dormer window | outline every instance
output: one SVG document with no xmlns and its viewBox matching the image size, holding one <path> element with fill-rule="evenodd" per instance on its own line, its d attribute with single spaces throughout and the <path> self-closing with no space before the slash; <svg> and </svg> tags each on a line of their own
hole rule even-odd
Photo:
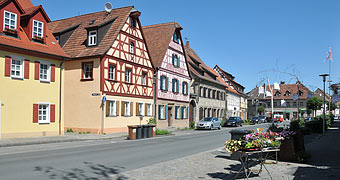
<svg viewBox="0 0 340 180">
<path fill-rule="evenodd" d="M 3 30 L 6 32 L 17 34 L 17 14 L 7 11 L 4 11 L 4 23 Z"/>
<path fill-rule="evenodd" d="M 130 42 L 129 52 L 132 54 L 136 53 L 135 52 L 135 46 L 134 42 Z"/>
<path fill-rule="evenodd" d="M 176 30 L 173 35 L 173 41 L 177 43 L 181 42 L 180 41 L 180 37 L 178 32 Z"/>
<path fill-rule="evenodd" d="M 137 24 L 137 20 L 136 19 L 131 17 L 130 20 L 130 24 L 131 28 L 136 28 Z"/>
<path fill-rule="evenodd" d="M 42 40 L 43 38 L 43 29 L 44 23 L 36 20 L 33 20 L 33 27 L 32 36 L 34 37 L 31 37 L 35 39 Z"/>
<path fill-rule="evenodd" d="M 288 91 L 286 91 L 285 94 L 285 96 L 290 96 L 292 94 Z"/>
<path fill-rule="evenodd" d="M 93 31 L 89 31 L 88 40 L 88 45 L 91 46 L 97 45 L 97 31 L 95 30 Z"/>
</svg>

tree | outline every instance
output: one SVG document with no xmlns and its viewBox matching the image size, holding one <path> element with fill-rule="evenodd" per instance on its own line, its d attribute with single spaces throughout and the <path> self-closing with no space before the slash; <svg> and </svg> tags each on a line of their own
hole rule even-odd
<svg viewBox="0 0 340 180">
<path fill-rule="evenodd" d="M 313 97 L 312 99 L 308 99 L 307 102 L 307 108 L 308 110 L 312 110 L 314 112 L 317 110 L 320 110 L 323 104 L 323 100 L 322 100 L 318 97 Z M 315 113 L 313 113 L 313 117 L 314 115 Z"/>
<path fill-rule="evenodd" d="M 331 110 L 332 111 L 338 108 L 336 104 L 332 103 L 331 104 L 330 108 Z"/>
<path fill-rule="evenodd" d="M 264 112 L 264 107 L 263 106 L 259 106 L 258 109 L 259 114 L 262 115 Z"/>
</svg>

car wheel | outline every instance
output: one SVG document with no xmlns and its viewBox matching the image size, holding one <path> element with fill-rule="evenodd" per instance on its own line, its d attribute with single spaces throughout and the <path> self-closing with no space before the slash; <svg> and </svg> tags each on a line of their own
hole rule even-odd
<svg viewBox="0 0 340 180">
<path fill-rule="evenodd" d="M 221 124 L 218 128 L 220 131 L 222 127 L 221 128 Z"/>
<path fill-rule="evenodd" d="M 213 126 L 211 124 L 210 129 L 211 131 L 213 127 Z"/>
<path fill-rule="evenodd" d="M 240 124 L 240 127 L 242 127 L 242 124 Z"/>
</svg>

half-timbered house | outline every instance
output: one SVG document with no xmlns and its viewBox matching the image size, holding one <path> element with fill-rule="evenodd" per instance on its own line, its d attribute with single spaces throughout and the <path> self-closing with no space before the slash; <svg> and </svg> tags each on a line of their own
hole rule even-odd
<svg viewBox="0 0 340 180">
<path fill-rule="evenodd" d="M 74 131 L 79 131 L 97 133 L 103 130 L 104 133 L 118 132 L 127 131 L 127 125 L 140 124 L 145 124 L 149 118 L 153 116 L 153 83 L 154 69 L 146 45 L 141 24 L 139 18 L 141 13 L 132 6 L 114 9 L 110 12 L 103 11 L 59 20 L 49 23 L 54 35 L 64 50 L 72 59 L 65 62 L 65 129 L 71 129 Z M 106 97 L 105 106 L 103 103 Z"/>
<path fill-rule="evenodd" d="M 189 96 L 190 98 L 189 87 L 191 79 L 189 74 L 181 33 L 182 28 L 177 22 L 172 22 L 168 23 L 146 26 L 143 28 L 154 66 L 155 66 L 157 75 L 156 86 L 156 113 L 157 127 L 162 128 L 173 127 L 178 128 L 189 127 Z"/>
<path fill-rule="evenodd" d="M 41 6 L 34 6 L 30 0 L 0 0 L 0 102 L 0 138 L 14 138 L 63 135 L 63 100 L 62 102 L 63 92 L 62 80 L 64 75 L 62 65 L 64 60 L 67 56 L 59 45 L 49 29 L 47 27 L 47 23 L 51 21 Z"/>
</svg>

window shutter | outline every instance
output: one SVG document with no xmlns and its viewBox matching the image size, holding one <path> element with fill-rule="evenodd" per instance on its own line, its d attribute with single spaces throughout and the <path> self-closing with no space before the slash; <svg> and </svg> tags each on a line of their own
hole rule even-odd
<svg viewBox="0 0 340 180">
<path fill-rule="evenodd" d="M 140 115 L 139 112 L 139 104 L 140 103 L 136 102 L 136 116 Z"/>
<path fill-rule="evenodd" d="M 169 106 L 165 105 L 165 119 L 168 119 L 168 107 Z"/>
<path fill-rule="evenodd" d="M 189 92 L 189 83 L 186 83 L 186 93 L 188 96 Z"/>
<path fill-rule="evenodd" d="M 178 106 L 175 106 L 175 119 L 178 119 Z"/>
<path fill-rule="evenodd" d="M 125 102 L 123 101 L 121 101 L 121 115 L 124 116 L 125 116 Z"/>
<path fill-rule="evenodd" d="M 11 57 L 6 56 L 5 59 L 5 76 L 10 76 L 11 66 Z"/>
<path fill-rule="evenodd" d="M 187 113 L 186 119 L 190 118 L 189 117 L 189 107 L 187 107 L 187 111 L 186 115 Z"/>
<path fill-rule="evenodd" d="M 147 110 L 148 104 L 144 104 L 144 116 L 148 116 L 148 115 L 147 111 L 148 112 Z"/>
<path fill-rule="evenodd" d="M 130 102 L 130 116 L 133 116 L 133 104 L 134 103 Z"/>
<path fill-rule="evenodd" d="M 184 86 L 185 82 L 182 82 L 182 94 L 185 94 L 185 91 Z"/>
<path fill-rule="evenodd" d="M 177 61 L 178 59 L 177 66 L 180 67 L 180 56 L 178 56 L 178 57 Z"/>
<path fill-rule="evenodd" d="M 184 107 L 181 107 L 181 119 L 185 118 L 184 117 Z"/>
<path fill-rule="evenodd" d="M 120 103 L 118 101 L 114 102 L 116 103 L 116 116 L 119 116 L 119 109 Z"/>
<path fill-rule="evenodd" d="M 51 104 L 50 107 L 50 122 L 55 122 L 55 104 Z"/>
<path fill-rule="evenodd" d="M 24 77 L 25 79 L 29 79 L 29 72 L 30 66 L 29 68 L 30 64 L 30 61 L 26 59 L 25 58 L 24 65 Z"/>
<path fill-rule="evenodd" d="M 55 82 L 55 66 L 53 63 L 51 66 L 51 82 Z"/>
<path fill-rule="evenodd" d="M 161 105 L 158 105 L 158 119 L 161 119 Z"/>
<path fill-rule="evenodd" d="M 166 77 L 166 89 L 168 92 L 169 88 L 169 79 L 170 78 Z"/>
<path fill-rule="evenodd" d="M 38 123 L 38 113 L 39 105 L 37 104 L 33 104 L 33 123 Z"/>
<path fill-rule="evenodd" d="M 107 118 L 110 114 L 110 101 L 106 101 L 105 107 L 106 111 L 106 116 Z"/>
<path fill-rule="evenodd" d="M 172 79 L 172 92 L 175 92 L 175 79 Z"/>
<path fill-rule="evenodd" d="M 174 66 L 175 62 L 175 56 L 176 55 L 172 54 L 172 63 Z"/>
<path fill-rule="evenodd" d="M 34 77 L 35 80 L 39 80 L 40 68 L 40 62 L 36 61 L 35 64 L 35 77 L 34 75 L 35 79 Z"/>
<path fill-rule="evenodd" d="M 177 93 L 181 92 L 180 91 L 179 88 L 180 90 L 180 82 L 181 81 L 177 80 Z"/>
<path fill-rule="evenodd" d="M 162 81 L 163 82 L 164 77 L 162 76 L 160 76 L 160 89 L 163 90 L 164 89 L 163 85 Z"/>
</svg>

